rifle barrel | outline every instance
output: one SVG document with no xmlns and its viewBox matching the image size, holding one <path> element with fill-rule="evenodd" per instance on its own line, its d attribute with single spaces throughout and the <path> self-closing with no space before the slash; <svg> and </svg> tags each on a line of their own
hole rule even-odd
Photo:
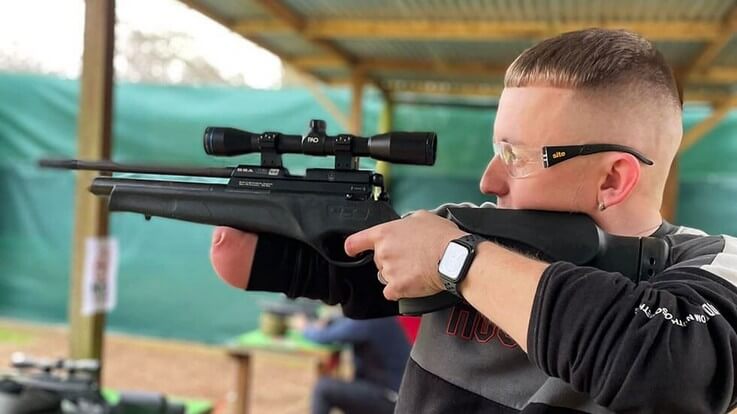
<svg viewBox="0 0 737 414">
<path fill-rule="evenodd" d="M 72 159 L 43 159 L 38 162 L 41 167 L 61 169 L 82 170 L 90 170 L 104 172 L 116 172 L 171 175 L 188 176 L 230 178 L 234 169 L 233 167 L 192 167 L 170 166 L 158 166 L 127 164 L 116 163 L 108 160 L 92 161 L 88 161 Z"/>
</svg>

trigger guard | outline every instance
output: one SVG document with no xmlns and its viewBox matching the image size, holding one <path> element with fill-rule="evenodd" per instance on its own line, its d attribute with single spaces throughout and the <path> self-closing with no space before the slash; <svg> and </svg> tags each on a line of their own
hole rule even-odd
<svg viewBox="0 0 737 414">
<path fill-rule="evenodd" d="M 347 268 L 359 267 L 367 264 L 373 260 L 373 252 L 370 252 L 357 256 L 357 260 L 353 261 L 347 261 L 335 260 L 331 258 L 326 255 L 322 255 L 329 263 L 335 266 Z"/>
</svg>

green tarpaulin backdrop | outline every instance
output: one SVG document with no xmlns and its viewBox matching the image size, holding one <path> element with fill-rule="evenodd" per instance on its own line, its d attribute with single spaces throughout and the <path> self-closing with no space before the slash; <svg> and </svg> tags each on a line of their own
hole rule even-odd
<svg viewBox="0 0 737 414">
<path fill-rule="evenodd" d="M 76 151 L 78 96 L 78 82 L 39 76 L 0 74 L 0 316 L 58 323 L 66 322 L 73 219 L 74 173 L 38 169 L 34 162 L 44 156 L 75 157 Z M 259 304 L 274 297 L 268 294 L 240 292 L 220 282 L 209 265 L 208 255 L 211 227 L 154 218 L 149 223 L 136 214 L 112 214 L 111 232 L 120 242 L 118 307 L 108 317 L 108 329 L 139 334 L 219 343 L 257 326 Z M 292 133 L 304 133 L 310 118 L 327 119 L 330 133 L 340 132 L 337 124 L 305 90 L 262 91 L 211 87 L 181 87 L 122 84 L 115 87 L 113 157 L 116 161 L 203 165 L 230 165 L 259 162 L 255 155 L 230 159 L 213 159 L 202 152 L 201 133 L 207 125 L 232 126 L 253 131 L 276 130 Z M 395 109 L 395 129 L 437 131 L 439 138 L 438 162 L 434 167 L 395 166 L 392 171 L 392 197 L 398 211 L 431 207 L 446 201 L 487 201 L 478 191 L 478 179 L 490 156 L 490 128 L 494 114 L 492 110 L 399 105 Z M 737 117 L 731 116 L 681 158 L 681 179 L 678 222 L 714 232 L 737 234 L 737 163 Z M 381 101 L 370 93 L 365 100 L 364 134 L 376 133 Z M 332 165 L 330 159 L 293 156 L 285 156 L 285 164 L 295 173 L 307 167 Z M 686 128 L 709 115 L 706 108 L 688 108 L 686 115 Z M 330 97 L 347 109 L 350 96 L 344 91 L 330 91 Z M 373 168 L 373 161 L 363 160 L 362 167 Z"/>
</svg>

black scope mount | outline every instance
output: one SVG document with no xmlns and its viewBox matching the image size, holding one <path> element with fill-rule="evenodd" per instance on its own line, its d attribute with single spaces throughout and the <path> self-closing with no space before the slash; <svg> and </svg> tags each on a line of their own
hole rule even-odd
<svg viewBox="0 0 737 414">
<path fill-rule="evenodd" d="M 432 132 L 392 132 L 365 137 L 348 134 L 341 134 L 330 136 L 326 134 L 326 121 L 313 118 L 309 124 L 309 131 L 304 135 L 293 135 L 274 132 L 254 133 L 233 128 L 215 127 L 206 127 L 203 137 L 204 150 L 208 155 L 225 156 L 239 155 L 257 152 L 261 152 L 261 167 L 282 168 L 282 153 L 297 153 L 322 156 L 335 155 L 335 170 L 358 170 L 358 156 L 369 156 L 373 159 L 397 163 L 424 165 L 433 165 L 436 154 L 436 134 Z"/>
</svg>

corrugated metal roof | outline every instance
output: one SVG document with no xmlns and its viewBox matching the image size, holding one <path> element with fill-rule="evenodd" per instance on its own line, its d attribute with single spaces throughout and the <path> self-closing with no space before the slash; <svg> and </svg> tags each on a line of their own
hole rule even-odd
<svg viewBox="0 0 737 414">
<path fill-rule="evenodd" d="M 657 48 L 664 56 L 669 63 L 671 65 L 677 68 L 686 66 L 692 61 L 705 46 L 705 42 L 685 42 L 663 41 L 656 41 L 658 42 L 653 42 Z"/>
<path fill-rule="evenodd" d="M 720 0 L 589 0 L 397 0 L 284 0 L 284 4 L 302 16 L 309 18 L 428 19 L 449 19 L 516 20 L 557 20 L 555 21 L 604 19 L 611 20 L 629 20 L 633 19 L 663 21 L 679 19 L 694 20 L 717 20 L 730 8 L 730 1 Z"/>
<path fill-rule="evenodd" d="M 488 80 L 500 77 L 500 73 L 523 50 L 541 39 L 563 31 L 594 26 L 634 28 L 652 39 L 671 64 L 680 71 L 689 68 L 687 87 L 696 88 L 695 81 L 708 85 L 708 91 L 730 90 L 737 82 L 737 40 L 731 37 L 737 29 L 737 0 L 375 0 L 180 0 L 195 7 L 280 56 L 298 69 L 333 83 L 347 82 L 353 69 L 364 71 L 369 82 L 386 90 L 422 90 L 445 89 L 457 91 L 470 91 L 469 83 L 478 82 L 484 92 L 492 92 L 496 86 L 488 86 Z"/>
<path fill-rule="evenodd" d="M 303 56 L 318 55 L 322 53 L 322 51 L 319 47 L 296 35 L 292 34 L 279 34 L 275 35 L 265 35 L 260 37 L 262 41 L 273 49 L 281 51 L 281 56 Z"/>
<path fill-rule="evenodd" d="M 422 81 L 437 82 L 455 82 L 467 84 L 477 83 L 490 84 L 497 86 L 501 86 L 503 79 L 503 74 L 485 75 L 470 75 L 460 78 L 451 74 L 437 73 L 429 72 L 422 75 Z M 378 71 L 373 73 L 376 78 L 385 81 L 395 80 L 410 81 L 417 81 L 418 77 L 416 72 L 408 71 Z"/>
<path fill-rule="evenodd" d="M 221 17 L 228 20 L 233 20 L 253 18 L 264 18 L 269 17 L 269 14 L 257 5 L 250 1 L 234 0 L 191 0 L 182 2 L 201 10 L 206 10 L 217 16 Z"/>
<path fill-rule="evenodd" d="M 448 61 L 452 62 L 465 61 L 471 61 L 491 63 L 510 62 L 523 50 L 533 45 L 533 41 L 522 41 L 518 40 L 502 41 L 476 42 L 452 41 L 436 40 L 432 41 L 424 40 L 419 41 L 403 40 L 392 41 L 369 39 L 335 41 L 338 45 L 352 55 L 368 58 L 377 58 L 400 59 L 427 61 Z"/>
</svg>

